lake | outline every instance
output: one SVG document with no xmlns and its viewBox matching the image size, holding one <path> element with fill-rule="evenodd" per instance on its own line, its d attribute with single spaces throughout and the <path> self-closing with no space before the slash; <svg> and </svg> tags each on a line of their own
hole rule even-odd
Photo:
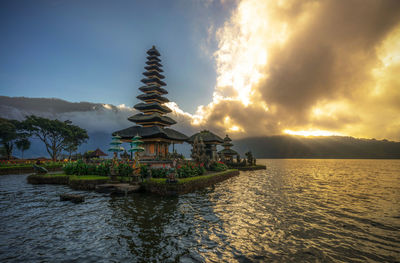
<svg viewBox="0 0 400 263">
<path fill-rule="evenodd" d="M 169 198 L 146 194 L 136 194 L 125 197 L 113 197 L 92 192 L 74 191 L 65 186 L 47 185 L 30 185 L 26 183 L 26 175 L 10 175 L 0 176 L 0 262 L 126 262 L 263 262 L 268 261 L 283 262 L 400 262 L 400 160 L 330 160 L 300 159 L 266 159 L 257 162 L 267 165 L 267 170 L 243 172 L 238 176 L 197 192 Z M 60 193 L 77 193 L 86 195 L 86 200 L 82 205 L 59 201 Z"/>
</svg>

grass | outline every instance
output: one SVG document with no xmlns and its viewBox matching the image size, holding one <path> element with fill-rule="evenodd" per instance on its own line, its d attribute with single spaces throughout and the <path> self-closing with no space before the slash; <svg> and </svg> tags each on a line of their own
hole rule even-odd
<svg viewBox="0 0 400 263">
<path fill-rule="evenodd" d="M 36 174 L 36 176 L 47 178 L 49 178 L 54 177 L 52 178 L 59 177 L 69 177 L 70 180 L 104 180 L 109 179 L 111 178 L 107 176 L 89 175 L 76 175 L 58 174 Z M 132 179 L 129 177 L 124 177 L 118 176 L 117 179 L 122 182 L 128 182 Z"/>
<path fill-rule="evenodd" d="M 82 176 L 73 175 L 61 174 L 37 174 L 34 176 L 37 176 L 45 178 L 52 178 L 65 177 L 69 177 L 70 180 L 102 180 L 109 179 L 109 177 L 107 176 L 88 175 Z"/>
<path fill-rule="evenodd" d="M 180 184 L 184 184 L 196 181 L 204 180 L 217 176 L 223 175 L 229 173 L 233 171 L 239 171 L 236 169 L 230 169 L 220 172 L 213 173 L 205 175 L 198 176 L 185 178 L 181 178 L 177 179 L 178 182 L 176 183 Z M 151 178 L 146 181 L 150 183 L 161 184 L 166 184 L 166 178 Z"/>
<path fill-rule="evenodd" d="M 76 176 L 78 175 L 76 175 L 70 175 L 69 178 L 71 180 L 107 180 L 110 178 L 107 176 L 90 175 Z"/>
<path fill-rule="evenodd" d="M 68 175 L 64 174 L 36 174 L 37 176 L 42 177 L 68 177 Z"/>
</svg>

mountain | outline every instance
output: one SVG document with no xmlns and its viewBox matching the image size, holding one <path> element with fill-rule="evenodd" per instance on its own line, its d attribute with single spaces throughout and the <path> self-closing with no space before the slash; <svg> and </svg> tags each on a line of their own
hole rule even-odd
<svg viewBox="0 0 400 263">
<path fill-rule="evenodd" d="M 234 141 L 235 149 L 242 155 L 250 149 L 256 158 L 390 158 L 400 158 L 400 142 L 395 142 L 386 140 L 364 139 L 359 139 L 351 137 L 335 136 L 312 137 L 292 136 L 281 135 L 279 136 L 253 137 Z"/>
<path fill-rule="evenodd" d="M 89 140 L 79 148 L 79 152 L 100 148 L 106 153 L 110 141 L 112 132 L 134 125 L 126 119 L 135 114 L 135 110 L 124 105 L 116 106 L 107 104 L 84 102 L 69 102 L 64 100 L 52 98 L 33 98 L 0 96 L 0 117 L 4 118 L 22 120 L 28 115 L 35 115 L 52 119 L 69 120 L 88 131 Z M 358 139 L 351 137 L 334 136 L 328 137 L 310 137 L 280 135 L 276 136 L 252 137 L 237 140 L 232 136 L 234 148 L 243 157 L 245 152 L 251 150 L 256 158 L 400 158 L 400 143 L 385 140 L 365 139 Z M 36 139 L 31 139 L 32 143 L 31 149 L 24 153 L 25 157 L 49 156 L 42 142 Z M 193 134 L 198 128 L 192 126 L 180 116 L 173 116 L 178 122 L 177 129 L 187 135 Z M 190 156 L 190 145 L 186 143 L 180 145 L 175 145 L 175 149 L 186 156 Z M 13 154 L 19 158 L 20 152 L 16 149 Z M 223 149 L 219 145 L 218 150 Z M 125 143 L 124 148 L 129 146 Z"/>
</svg>

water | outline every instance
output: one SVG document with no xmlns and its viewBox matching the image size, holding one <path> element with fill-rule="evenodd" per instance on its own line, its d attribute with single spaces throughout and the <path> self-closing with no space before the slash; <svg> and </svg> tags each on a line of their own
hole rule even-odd
<svg viewBox="0 0 400 263">
<path fill-rule="evenodd" d="M 238 176 L 203 190 L 173 198 L 160 197 L 153 195 L 141 194 L 125 197 L 111 197 L 91 192 L 74 191 L 64 186 L 43 185 L 35 186 L 26 183 L 26 175 L 14 175 L 0 176 L 0 262 L 126 262 L 263 262 L 267 261 L 284 262 L 400 262 L 400 160 L 259 160 L 267 165 L 268 169 L 264 171 L 243 172 Z M 81 204 L 60 201 L 58 195 L 65 192 L 86 194 L 86 202 Z"/>
</svg>

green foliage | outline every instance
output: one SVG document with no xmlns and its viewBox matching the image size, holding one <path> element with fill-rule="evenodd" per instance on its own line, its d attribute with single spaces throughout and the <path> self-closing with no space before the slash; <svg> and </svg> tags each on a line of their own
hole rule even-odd
<svg viewBox="0 0 400 263">
<path fill-rule="evenodd" d="M 24 124 L 16 120 L 12 120 L 4 119 L 0 118 L 0 143 L 2 144 L 5 154 L 5 155 L 8 160 L 11 158 L 14 145 L 16 142 L 24 140 L 28 137 L 28 135 L 24 130 Z"/>
<path fill-rule="evenodd" d="M 132 166 L 126 163 L 120 163 L 117 167 L 117 171 L 118 175 L 123 176 L 128 176 L 132 174 L 133 173 L 133 169 Z"/>
<path fill-rule="evenodd" d="M 205 175 L 182 178 L 179 178 L 178 180 L 178 184 L 184 184 L 197 181 L 204 180 L 217 176 L 218 176 L 233 172 L 233 171 L 237 171 L 237 169 L 232 169 L 224 171 L 223 171 Z M 161 184 L 165 184 L 167 183 L 165 178 L 151 178 L 147 180 L 148 183 Z"/>
<path fill-rule="evenodd" d="M 99 164 L 97 166 L 96 174 L 100 176 L 108 176 L 110 173 L 110 162 L 108 161 L 104 162 L 102 162 Z"/>
<path fill-rule="evenodd" d="M 166 178 L 169 173 L 169 169 L 163 168 L 159 169 L 155 168 L 152 168 L 151 171 L 152 177 L 155 178 Z"/>
<path fill-rule="evenodd" d="M 27 161 L 20 163 L 13 163 L 10 161 L 3 161 L 1 162 L 0 163 L 0 169 L 4 169 L 21 168 L 32 168 L 32 167 L 35 162 L 33 161 Z M 52 162 L 46 162 L 39 165 L 46 168 L 51 168 L 62 167 L 64 163 L 60 162 L 54 162 L 50 161 Z"/>
<path fill-rule="evenodd" d="M 26 130 L 30 132 L 30 134 L 40 139 L 45 145 L 47 151 L 53 160 L 54 162 L 62 151 L 66 149 L 70 151 L 74 149 L 79 145 L 88 139 L 87 131 L 75 125 L 72 125 L 70 121 L 66 121 L 52 120 L 32 115 L 27 117 L 23 123 Z"/>
<path fill-rule="evenodd" d="M 148 166 L 146 165 L 141 164 L 139 168 L 140 168 L 140 175 L 145 178 L 146 176 L 147 178 L 150 174 L 150 170 Z"/>
<path fill-rule="evenodd" d="M 71 175 L 73 176 L 69 176 L 69 180 L 106 180 L 110 178 L 107 176 L 90 175 L 81 176 Z"/>
<path fill-rule="evenodd" d="M 106 176 L 110 176 L 110 169 L 112 164 L 112 160 L 103 161 L 98 164 L 90 163 L 86 163 L 81 160 L 74 162 L 69 162 L 64 165 L 63 169 L 66 174 L 71 175 L 89 175 Z M 133 168 L 130 164 L 122 162 L 115 162 L 114 167 L 116 171 L 118 176 L 126 177 L 131 176 L 133 172 Z"/>
<path fill-rule="evenodd" d="M 23 155 L 24 151 L 28 150 L 30 148 L 31 144 L 31 143 L 28 139 L 24 138 L 21 139 L 15 142 L 15 144 L 18 149 L 21 150 L 22 154 L 22 158 L 23 160 Z"/>
<path fill-rule="evenodd" d="M 215 162 L 210 165 L 210 169 L 211 171 L 215 171 L 219 172 L 220 171 L 224 171 L 228 169 L 228 168 L 224 163 L 220 162 Z"/>
<path fill-rule="evenodd" d="M 198 176 L 203 175 L 206 171 L 206 170 L 202 164 L 195 164 L 188 162 L 186 164 L 178 166 L 177 168 L 177 172 L 176 177 L 179 178 L 184 178 Z"/>
</svg>

